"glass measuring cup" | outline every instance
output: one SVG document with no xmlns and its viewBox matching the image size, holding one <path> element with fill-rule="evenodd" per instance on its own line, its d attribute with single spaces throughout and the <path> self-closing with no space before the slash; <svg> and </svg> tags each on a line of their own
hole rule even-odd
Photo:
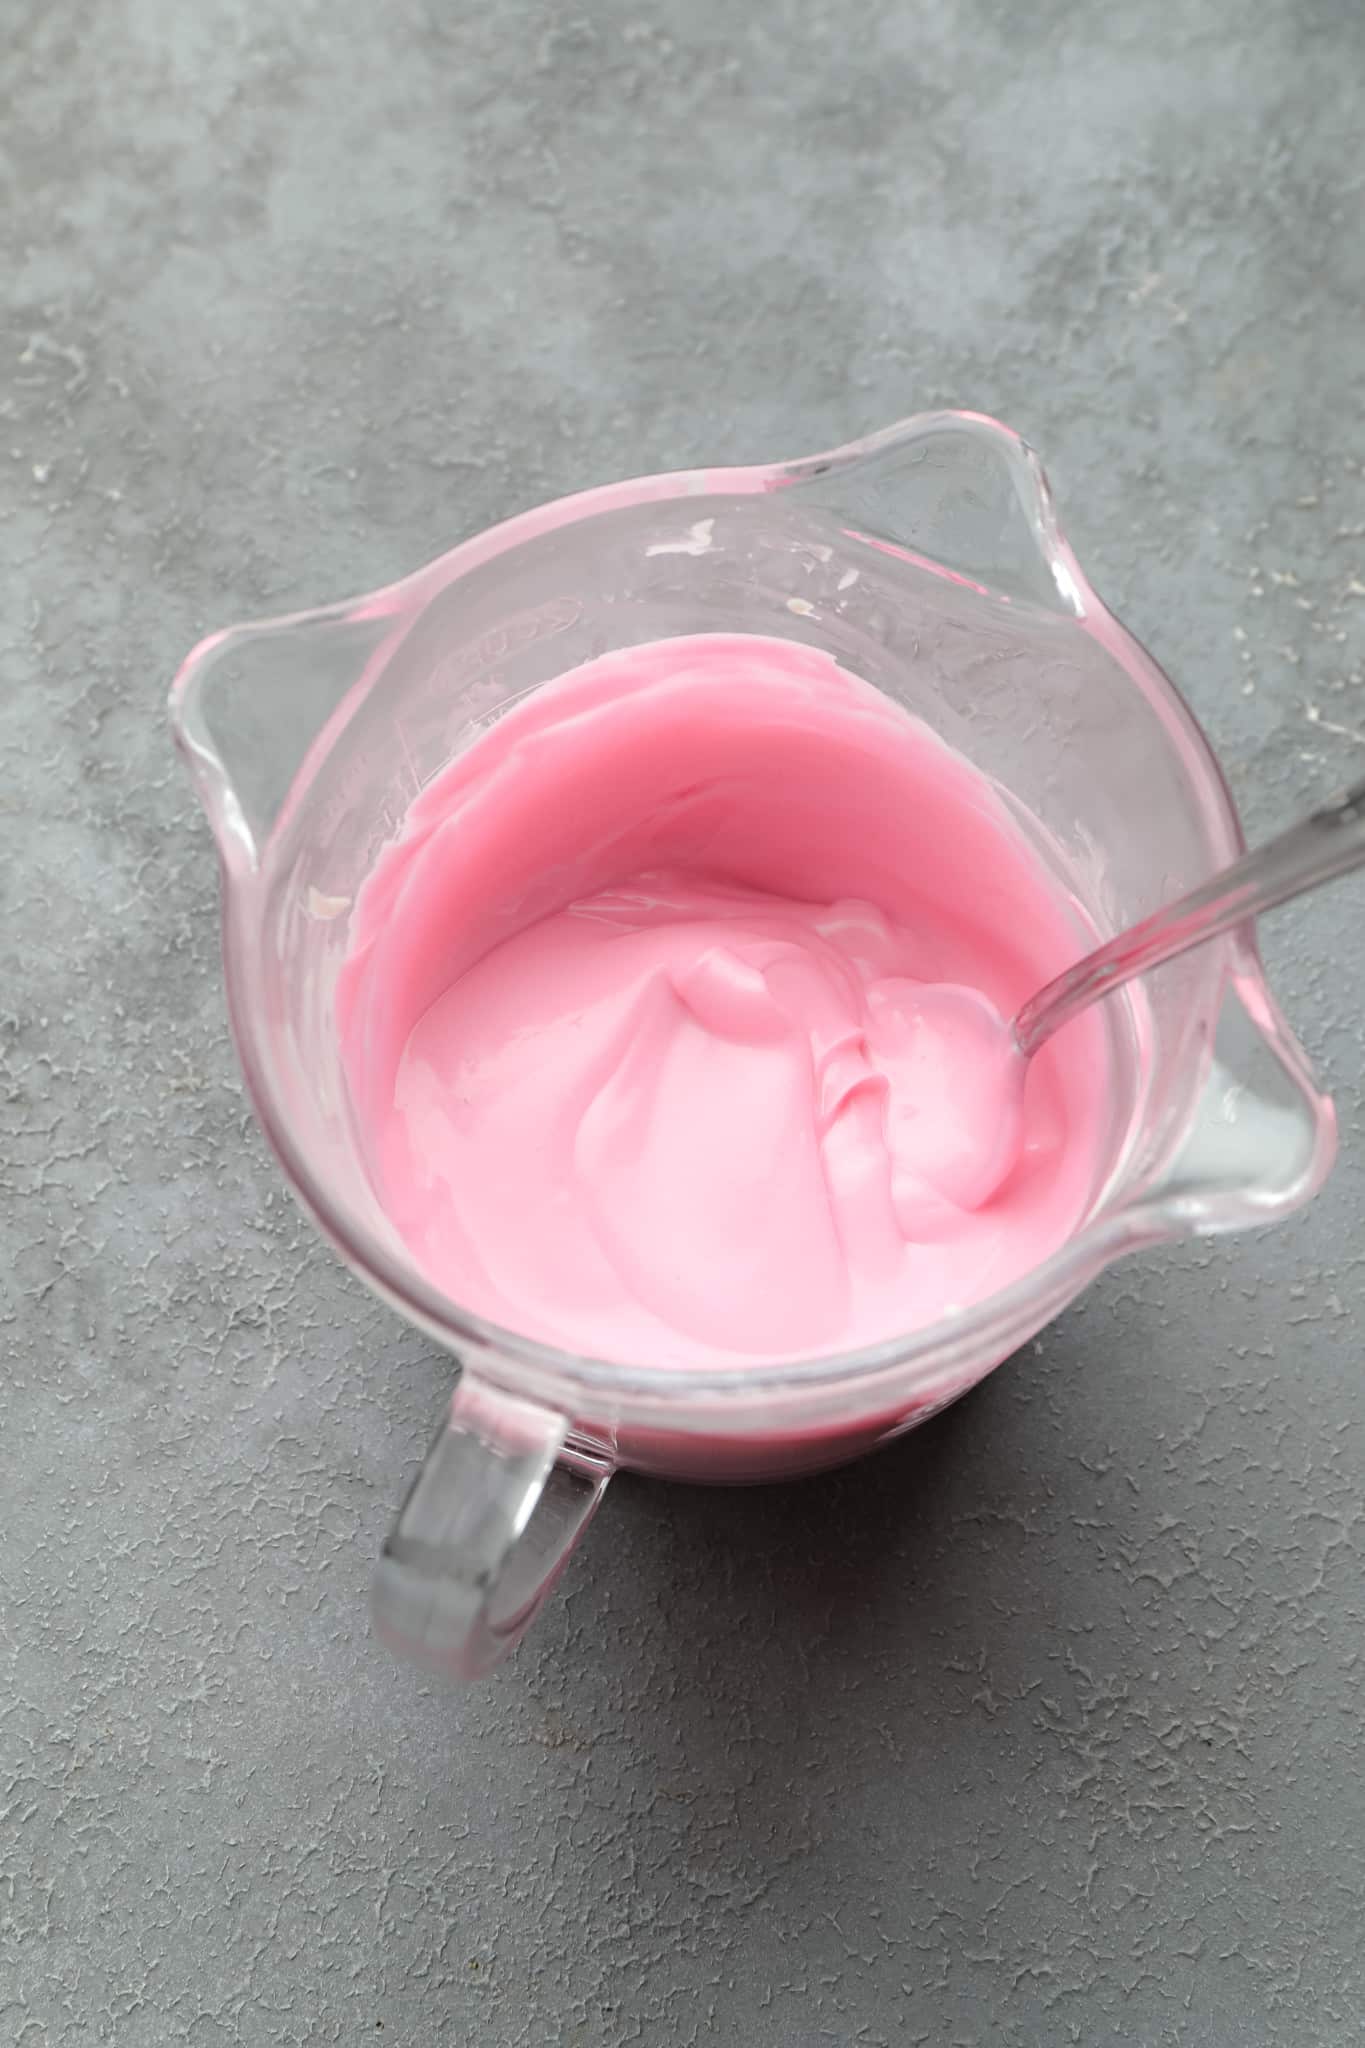
<svg viewBox="0 0 1365 2048">
<path fill-rule="evenodd" d="M 1102 935 L 1135 920 L 1238 854 L 1241 831 L 1210 745 L 1172 685 L 1096 598 L 1058 529 L 1037 458 L 1011 431 L 977 414 L 918 416 L 834 452 L 795 462 L 631 480 L 544 506 L 467 542 L 399 584 L 353 601 L 212 636 L 191 653 L 172 686 L 172 721 L 216 836 L 222 866 L 225 976 L 234 1034 L 255 1110 L 293 1189 L 353 1270 L 464 1365 L 445 1423 L 385 1548 L 374 1590 L 379 1632 L 411 1656 L 463 1677 L 488 1671 L 518 1639 L 543 1601 L 618 1465 L 676 1478 L 748 1480 L 814 1470 L 867 1450 L 943 1408 L 1025 1341 L 1120 1253 L 1174 1237 L 1267 1222 L 1307 1201 L 1331 1167 L 1335 1118 L 1270 997 L 1250 931 L 1161 969 L 1132 1005 L 1109 1005 L 1117 1090 L 1106 1172 L 1088 1217 L 1063 1248 L 1009 1288 L 950 1319 L 852 1355 L 700 1371 L 572 1356 L 490 1324 L 431 1286 L 386 1220 L 350 1130 L 332 1000 L 358 891 L 419 790 L 507 706 L 577 663 L 615 648 L 708 630 L 776 635 L 822 646 L 926 722 L 999 784 L 1044 858 L 1081 891 Z"/>
</svg>

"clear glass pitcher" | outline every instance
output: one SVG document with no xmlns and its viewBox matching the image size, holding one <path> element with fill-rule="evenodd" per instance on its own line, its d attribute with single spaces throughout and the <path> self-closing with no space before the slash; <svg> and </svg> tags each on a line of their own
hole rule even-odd
<svg viewBox="0 0 1365 2048">
<path fill-rule="evenodd" d="M 350 1127 L 332 1004 L 357 893 L 417 792 L 509 705 L 576 664 L 621 646 L 711 630 L 775 635 L 819 645 L 925 721 L 1001 786 L 1045 858 L 1083 885 L 1090 914 L 1105 933 L 1139 917 L 1239 853 L 1240 827 L 1212 749 L 1173 685 L 1095 597 L 1057 526 L 1040 464 L 1018 436 L 983 416 L 948 412 L 916 417 L 833 452 L 789 463 L 658 476 L 585 492 L 499 525 L 388 589 L 316 611 L 217 633 L 190 654 L 172 686 L 172 721 L 215 833 L 222 864 L 225 978 L 235 1038 L 255 1111 L 293 1189 L 355 1272 L 463 1363 L 446 1422 L 387 1542 L 375 1583 L 375 1619 L 384 1638 L 425 1663 L 464 1677 L 486 1672 L 518 1639 L 547 1594 L 616 1466 L 711 1482 L 804 1473 L 863 1452 L 936 1413 L 1015 1350 L 1120 1254 L 1165 1239 L 1268 1222 L 1307 1201 L 1329 1171 L 1335 1118 L 1267 990 L 1251 932 L 1168 965 L 1132 1001 L 1112 1000 L 1110 1027 L 1133 1087 L 1116 1111 L 1111 1170 L 1090 1215 L 1060 1251 L 1007 1290 L 944 1322 L 855 1354 L 710 1371 L 574 1357 L 484 1322 L 424 1279 L 378 1204 Z"/>
</svg>

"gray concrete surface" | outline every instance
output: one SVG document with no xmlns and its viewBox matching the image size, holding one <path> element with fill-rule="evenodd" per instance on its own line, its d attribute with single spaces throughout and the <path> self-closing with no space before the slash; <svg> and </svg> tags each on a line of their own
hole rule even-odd
<svg viewBox="0 0 1365 2048">
<path fill-rule="evenodd" d="M 163 691 L 179 655 L 209 626 L 374 585 L 499 516 L 589 479 L 818 447 L 933 402 L 998 411 L 1044 449 L 1081 557 L 1217 735 L 1251 827 L 1266 828 L 1365 758 L 1364 14 L 1357 0 L 1150 0 L 1115 8 L 961 0 L 720 4 L 261 0 L 7 0 L 0 53 L 0 893 L 0 1346 L 0 2043 L 351 2044 L 897 2043 L 1342 2048 L 1365 2036 L 1365 1897 L 1362 904 L 1350 884 L 1269 935 L 1276 987 L 1340 1101 L 1344 1157 L 1316 1208 L 1276 1234 L 1129 1263 L 959 1409 L 875 1461 L 823 1482 L 732 1496 L 619 1483 L 539 1633 L 495 1682 L 452 1696 L 395 1667 L 367 1640 L 365 1586 L 380 1534 L 441 1407 L 449 1366 L 351 1283 L 288 1203 L 242 1102 L 219 994 L 215 863 L 163 725 Z"/>
</svg>

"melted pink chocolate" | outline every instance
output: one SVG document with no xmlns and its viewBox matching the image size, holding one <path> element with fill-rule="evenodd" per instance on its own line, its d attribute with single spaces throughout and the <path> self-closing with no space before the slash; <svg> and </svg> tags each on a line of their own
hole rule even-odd
<svg viewBox="0 0 1365 2048">
<path fill-rule="evenodd" d="M 642 646 L 590 662 L 520 703 L 424 790 L 363 892 L 338 1000 L 348 1081 L 375 1185 L 395 1226 L 428 1278 L 468 1309 L 572 1351 L 681 1366 L 835 1352 L 938 1320 L 1006 1285 L 1048 1256 L 1081 1221 L 1104 1169 L 1110 1080 L 1103 1028 L 1086 1016 L 1032 1063 L 1018 1116 L 999 1021 L 1094 938 L 980 774 L 901 709 L 814 649 L 777 640 L 709 635 Z"/>
</svg>

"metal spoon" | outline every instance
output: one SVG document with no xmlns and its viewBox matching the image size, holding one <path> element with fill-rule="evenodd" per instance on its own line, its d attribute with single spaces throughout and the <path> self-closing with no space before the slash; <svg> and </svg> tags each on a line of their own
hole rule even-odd
<svg viewBox="0 0 1365 2048">
<path fill-rule="evenodd" d="M 1011 1025 L 1015 1048 L 1025 1061 L 1083 1009 L 1131 979 L 1365 863 L 1365 780 L 1192 890 L 1115 936 L 1049 982 L 1022 1006 Z"/>
<path fill-rule="evenodd" d="M 1128 981 L 1258 916 L 1365 863 L 1365 780 L 1267 843 L 1097 948 L 1038 990 L 1006 1025 L 984 996 L 964 988 L 942 992 L 955 998 L 953 1029 L 971 1034 L 979 1052 L 974 1067 L 977 1097 L 971 1117 L 975 1142 L 960 1149 L 952 1164 L 954 1198 L 973 1209 L 991 1198 L 1017 1164 L 1022 1140 L 1024 1082 L 1030 1057 L 1082 1011 Z"/>
</svg>

